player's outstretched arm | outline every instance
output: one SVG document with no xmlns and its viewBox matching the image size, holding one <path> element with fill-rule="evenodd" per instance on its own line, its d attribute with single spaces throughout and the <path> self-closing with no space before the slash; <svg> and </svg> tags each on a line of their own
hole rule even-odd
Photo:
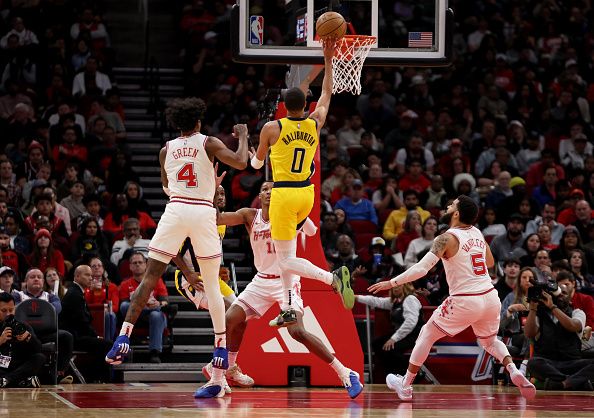
<svg viewBox="0 0 594 418">
<path fill-rule="evenodd" d="M 317 103 L 315 111 L 311 113 L 309 117 L 317 121 L 318 129 L 318 133 L 324 124 L 328 113 L 331 97 L 332 96 L 333 80 L 332 58 L 334 54 L 336 41 L 329 39 L 323 42 L 324 62 L 324 75 L 321 95 Z"/>
<path fill-rule="evenodd" d="M 248 155 L 248 132 L 247 125 L 243 124 L 239 124 L 234 126 L 233 136 L 238 138 L 239 147 L 236 152 L 231 151 L 220 139 L 210 136 L 207 139 L 205 146 L 207 152 L 210 157 L 215 157 L 224 163 L 234 168 L 242 170 L 247 167 Z"/>
<path fill-rule="evenodd" d="M 258 147 L 255 153 L 251 158 L 250 162 L 252 167 L 256 169 L 260 169 L 263 166 L 271 144 L 274 139 L 277 138 L 280 133 L 277 121 L 268 121 L 262 128 L 260 132 L 259 141 Z"/>
<path fill-rule="evenodd" d="M 437 263 L 443 256 L 447 248 L 452 242 L 452 238 L 451 234 L 443 234 L 436 237 L 430 250 L 421 260 L 404 272 L 391 280 L 377 283 L 369 287 L 368 289 L 371 293 L 375 293 L 395 287 L 399 285 L 414 281 L 425 276 Z"/>
<path fill-rule="evenodd" d="M 217 225 L 224 225 L 229 226 L 244 225 L 248 228 L 250 226 L 257 210 L 250 208 L 242 208 L 235 212 L 227 212 L 219 213 L 217 217 Z"/>
<path fill-rule="evenodd" d="M 179 253 L 171 259 L 182 273 L 188 282 L 195 288 L 200 291 L 204 290 L 203 283 L 202 281 L 198 279 L 198 275 L 196 272 L 192 272 L 184 261 L 182 256 Z"/>
</svg>

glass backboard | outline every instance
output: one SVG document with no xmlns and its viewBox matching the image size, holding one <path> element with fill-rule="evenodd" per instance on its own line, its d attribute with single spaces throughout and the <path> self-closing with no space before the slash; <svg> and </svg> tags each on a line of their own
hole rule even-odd
<svg viewBox="0 0 594 418">
<path fill-rule="evenodd" d="M 343 15 L 348 25 L 347 33 L 361 35 L 371 35 L 377 38 L 364 65 L 394 65 L 437 66 L 449 64 L 452 40 L 453 12 L 448 8 L 446 0 L 238 0 L 232 12 L 231 36 L 234 60 L 238 62 L 251 63 L 295 64 L 322 64 L 323 60 L 320 42 L 316 39 L 315 28 L 316 19 L 325 12 L 331 10 Z"/>
</svg>

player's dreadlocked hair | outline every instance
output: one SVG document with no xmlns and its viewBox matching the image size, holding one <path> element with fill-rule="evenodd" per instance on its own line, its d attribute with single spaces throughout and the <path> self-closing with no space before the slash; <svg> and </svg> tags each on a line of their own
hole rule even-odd
<svg viewBox="0 0 594 418">
<path fill-rule="evenodd" d="M 206 110 L 206 106 L 203 100 L 195 97 L 184 98 L 176 98 L 171 100 L 167 103 L 166 116 L 168 122 L 172 128 L 182 131 L 190 131 L 194 129 L 199 121 L 202 119 Z"/>
<path fill-rule="evenodd" d="M 474 225 L 478 216 L 479 209 L 476 203 L 469 197 L 465 195 L 461 195 L 457 198 L 458 202 L 457 206 L 459 213 L 459 221 L 467 225 Z"/>
<path fill-rule="evenodd" d="M 306 102 L 306 98 L 304 93 L 298 88 L 292 88 L 286 91 L 284 100 L 286 109 L 290 111 L 299 111 L 304 109 Z"/>
</svg>

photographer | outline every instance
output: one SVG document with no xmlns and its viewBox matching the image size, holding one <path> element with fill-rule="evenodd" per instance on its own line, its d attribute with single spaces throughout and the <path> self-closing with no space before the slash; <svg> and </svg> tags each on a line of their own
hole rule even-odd
<svg viewBox="0 0 594 418">
<path fill-rule="evenodd" d="M 537 282 L 528 290 L 529 311 L 524 328 L 526 338 L 534 338 L 534 357 L 530 359 L 527 366 L 531 375 L 537 379 L 543 381 L 545 390 L 592 390 L 591 382 L 594 378 L 594 360 L 586 359 L 581 359 L 581 337 L 585 322 L 585 313 L 579 309 L 572 309 L 569 303 L 569 297 L 566 289 L 562 292 L 555 282 Z"/>
<path fill-rule="evenodd" d="M 13 296 L 5 292 L 0 292 L 0 316 L 2 331 L 0 335 L 0 388 L 9 387 L 41 387 L 37 376 L 45 361 L 45 356 L 41 352 L 41 344 L 27 325 L 20 323 L 14 319 L 15 303 Z"/>
</svg>

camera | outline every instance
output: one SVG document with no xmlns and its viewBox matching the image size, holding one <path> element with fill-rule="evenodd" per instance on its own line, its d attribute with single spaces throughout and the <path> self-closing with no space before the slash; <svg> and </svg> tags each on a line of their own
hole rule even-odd
<svg viewBox="0 0 594 418">
<path fill-rule="evenodd" d="M 552 296 L 558 296 L 561 294 L 561 290 L 555 281 L 551 279 L 548 279 L 543 281 L 541 280 L 533 282 L 533 286 L 528 289 L 527 297 L 529 302 L 539 302 L 542 298 L 542 293 L 545 292 L 549 293 Z"/>
<path fill-rule="evenodd" d="M 27 328 L 23 323 L 19 322 L 15 319 L 14 315 L 9 315 L 5 318 L 4 323 L 4 328 L 11 328 L 13 337 L 14 336 L 19 336 L 27 332 Z"/>
</svg>

